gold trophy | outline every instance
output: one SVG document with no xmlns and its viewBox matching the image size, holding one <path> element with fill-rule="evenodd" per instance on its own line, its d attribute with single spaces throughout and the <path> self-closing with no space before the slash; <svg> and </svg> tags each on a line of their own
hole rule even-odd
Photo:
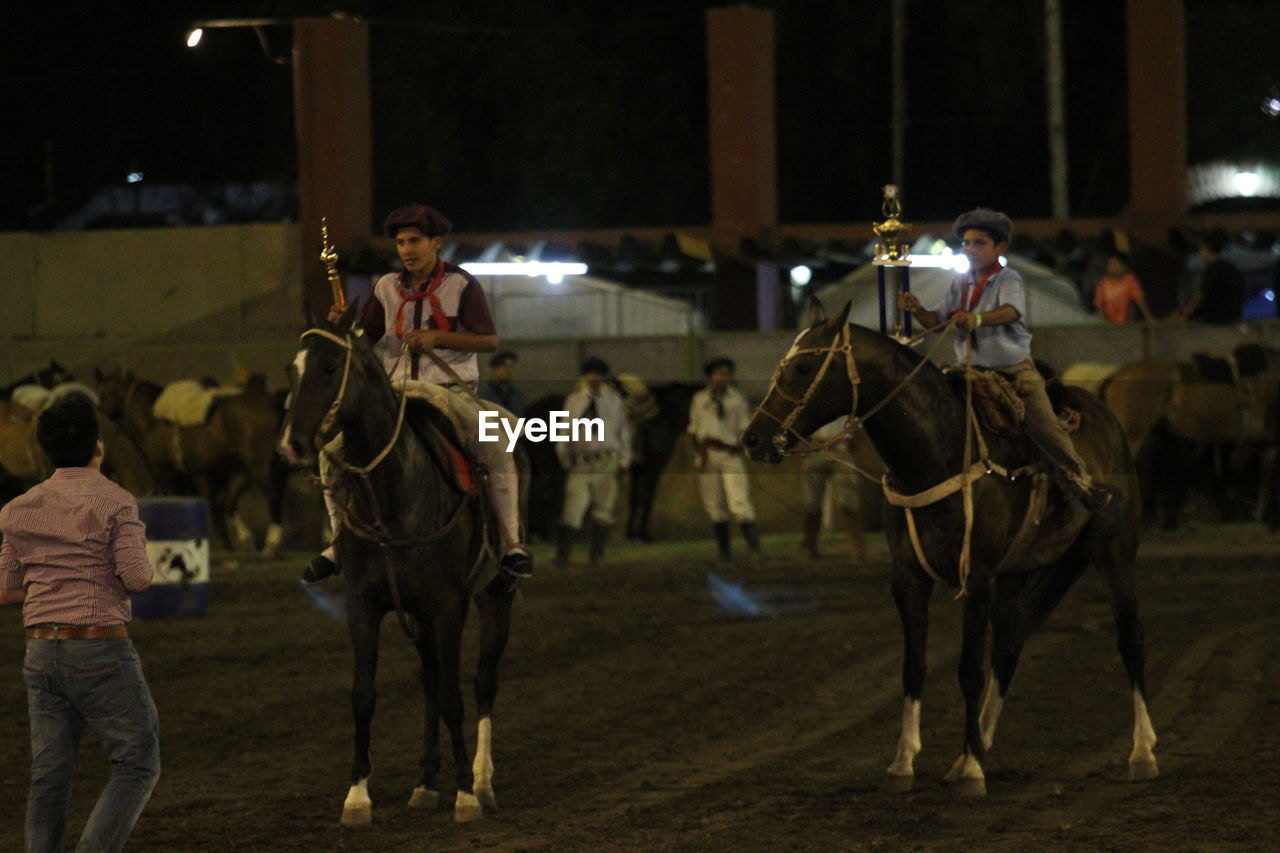
<svg viewBox="0 0 1280 853">
<path fill-rule="evenodd" d="M 899 270 L 895 277 L 901 292 L 909 292 L 909 270 L 911 262 L 908 256 L 909 246 L 901 241 L 911 229 L 910 224 L 900 221 L 901 211 L 898 186 L 891 184 L 883 188 L 882 214 L 886 217 L 882 222 L 872 222 L 873 233 L 882 240 L 875 243 L 875 257 L 871 263 L 877 267 L 879 292 L 880 330 L 883 335 L 888 333 L 886 295 L 886 268 L 891 267 Z M 911 337 L 911 314 L 904 314 L 895 330 L 895 337 Z M 896 311 L 897 300 L 895 295 L 893 302 Z"/>
<path fill-rule="evenodd" d="M 327 269 L 327 276 L 332 290 L 333 306 L 339 312 L 344 311 L 346 307 L 345 293 L 341 277 L 336 268 L 339 257 L 335 247 L 330 244 L 327 226 L 327 218 L 322 216 L 322 250 L 319 257 Z"/>
</svg>

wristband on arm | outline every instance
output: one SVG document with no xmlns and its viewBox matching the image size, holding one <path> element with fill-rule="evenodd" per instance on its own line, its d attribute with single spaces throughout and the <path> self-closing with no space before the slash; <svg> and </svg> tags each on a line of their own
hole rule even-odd
<svg viewBox="0 0 1280 853">
<path fill-rule="evenodd" d="M 982 316 L 980 312 L 975 312 L 974 316 L 975 320 L 975 329 L 982 325 Z"/>
</svg>

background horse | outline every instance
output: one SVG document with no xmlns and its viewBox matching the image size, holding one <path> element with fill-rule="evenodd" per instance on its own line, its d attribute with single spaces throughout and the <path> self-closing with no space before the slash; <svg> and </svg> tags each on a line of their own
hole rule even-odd
<svg viewBox="0 0 1280 853">
<path fill-rule="evenodd" d="M 1165 528 L 1176 528 L 1188 488 L 1201 473 L 1230 512 L 1229 494 L 1235 490 L 1253 493 L 1241 503 L 1255 507 L 1255 517 L 1274 530 L 1280 529 L 1280 464 L 1276 464 L 1280 441 L 1280 351 L 1244 343 L 1230 357 L 1223 354 L 1197 354 L 1190 365 L 1149 358 L 1119 366 L 1103 384 L 1100 395 L 1117 416 L 1147 485 L 1149 497 Z"/>
<path fill-rule="evenodd" d="M 963 637 L 959 670 L 965 706 L 964 749 L 946 777 L 964 793 L 986 793 L 981 761 L 993 740 L 998 717 L 1023 645 L 1088 565 L 1097 568 L 1106 584 L 1134 702 L 1133 749 L 1128 760 L 1131 780 L 1156 776 L 1155 735 L 1147 715 L 1142 628 L 1138 617 L 1133 565 L 1137 547 L 1137 504 L 1130 496 L 1122 520 L 1109 524 L 1088 515 L 1077 500 L 1047 486 L 1046 472 L 1012 478 L 991 472 L 997 465 L 1010 472 L 1043 465 L 1025 437 L 985 436 L 990 458 L 971 468 L 965 449 L 967 408 L 943 373 L 912 350 L 869 330 L 847 324 L 848 304 L 837 319 L 813 325 L 803 333 L 777 367 L 770 390 L 742 437 L 752 459 L 777 461 L 803 437 L 842 414 L 869 415 L 864 428 L 890 471 L 888 483 L 898 495 L 918 495 L 967 470 L 974 476 L 970 575 L 963 579 L 960 556 L 966 533 L 965 501 L 960 491 L 930 502 L 925 495 L 913 510 L 894 506 L 886 510 L 886 534 L 893 559 L 893 592 L 903 625 L 904 645 L 902 730 L 897 755 L 888 769 L 887 788 L 909 790 L 914 776 L 913 761 L 920 748 L 919 723 L 924 680 L 928 600 L 936 579 L 963 590 Z M 1077 389 L 1066 388 L 1062 396 L 1082 417 L 1074 441 L 1095 479 L 1121 487 L 1132 497 L 1136 488 L 1133 466 L 1119 424 L 1100 401 Z M 983 701 L 985 640 L 988 623 L 992 627 L 991 674 Z M 1044 506 L 1036 525 L 1028 508 L 1036 502 Z"/>
<path fill-rule="evenodd" d="M 54 470 L 34 436 L 38 413 L 12 400 L 2 400 L 0 404 L 0 503 L 5 502 L 51 475 Z M 114 422 L 99 410 L 97 414 L 100 435 L 107 450 L 101 472 L 137 497 L 144 497 L 153 494 L 155 485 L 150 466 L 139 448 Z M 96 404 L 90 389 L 78 383 L 64 382 L 53 392 L 47 392 L 40 405 L 41 410 L 58 395 L 81 394 Z"/>
<path fill-rule="evenodd" d="M 214 529 L 222 541 L 252 547 L 252 534 L 237 513 L 237 503 L 251 485 L 266 494 L 270 520 L 262 553 L 272 557 L 279 550 L 283 536 L 281 521 L 287 470 L 276 461 L 274 446 L 280 415 L 271 394 L 257 387 L 215 401 L 203 424 L 184 427 L 155 417 L 153 409 L 161 387 L 114 368 L 97 376 L 102 411 L 139 445 L 149 460 L 160 491 L 172 494 L 198 494 L 208 500 Z M 235 530 L 234 540 L 228 531 L 228 521 Z"/>
<path fill-rule="evenodd" d="M 457 782 L 455 821 L 474 820 L 496 805 L 492 787 L 491 716 L 497 689 L 497 664 L 507 641 L 514 590 L 504 576 L 490 580 L 496 562 L 491 552 L 481 561 L 485 531 L 495 529 L 483 496 L 459 488 L 446 441 L 459 446 L 452 425 L 434 408 L 414 400 L 406 409 L 403 425 L 397 419 L 399 401 L 380 360 L 351 330 L 354 306 L 334 324 L 323 323 L 305 333 L 292 367 L 291 406 L 285 417 L 279 441 L 280 453 L 293 464 L 309 462 L 336 432 L 343 435 L 343 486 L 333 492 L 347 519 L 335 543 L 346 586 L 346 615 L 355 656 L 352 701 L 355 723 L 355 749 L 350 788 L 341 820 L 345 824 L 369 823 L 373 807 L 368 795 L 370 728 L 375 706 L 375 681 L 381 621 L 393 609 L 411 636 L 422 663 L 422 684 L 426 698 L 426 726 L 420 778 L 408 805 L 433 809 L 438 801 L 435 779 L 439 766 L 439 720 L 443 718 L 449 730 Z M 460 638 L 473 589 L 480 618 L 480 656 L 474 688 L 479 724 L 474 767 L 468 761 L 459 678 Z"/>
</svg>

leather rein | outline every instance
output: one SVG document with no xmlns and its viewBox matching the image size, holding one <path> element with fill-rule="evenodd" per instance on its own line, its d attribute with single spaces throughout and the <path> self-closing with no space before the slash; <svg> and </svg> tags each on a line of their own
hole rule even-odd
<svg viewBox="0 0 1280 853">
<path fill-rule="evenodd" d="M 443 526 L 424 537 L 393 539 L 386 523 L 369 476 L 387 457 L 398 441 L 402 430 L 408 394 L 402 389 L 394 431 L 389 441 L 367 466 L 354 466 L 326 449 L 321 451 L 331 464 L 348 474 L 359 478 L 373 512 L 373 519 L 369 521 L 360 518 L 352 505 L 339 499 L 335 488 L 321 484 L 340 511 L 344 527 L 359 538 L 379 545 L 382 549 L 386 564 L 388 584 L 395 610 L 402 629 L 410 639 L 416 639 L 416 634 L 405 615 L 396 577 L 393 549 L 428 545 L 444 537 L 456 527 L 470 499 L 469 495 L 463 494 Z M 334 400 L 317 428 L 317 435 L 325 436 L 336 422 L 347 389 L 354 349 L 351 333 L 341 337 L 324 329 L 312 328 L 302 333 L 300 341 L 312 336 L 322 337 L 345 349 L 345 358 L 340 385 Z M 401 349 L 401 357 L 407 347 L 407 342 Z"/>
<path fill-rule="evenodd" d="M 964 594 L 969 568 L 969 539 L 973 515 L 973 504 L 970 492 L 973 482 L 991 473 L 1011 482 L 1022 476 L 1038 472 L 1043 466 L 1034 464 L 1010 470 L 992 461 L 972 406 L 971 391 L 966 400 L 965 466 L 962 471 L 921 492 L 908 495 L 896 491 L 889 485 L 888 472 L 878 478 L 830 449 L 835 443 L 847 440 L 892 399 L 914 378 L 946 339 L 942 333 L 926 355 L 889 393 L 861 417 L 857 415 L 858 393 L 860 378 L 853 353 L 851 325 L 844 323 L 839 334 L 826 346 L 792 348 L 775 368 L 766 400 L 775 394 L 793 405 L 792 410 L 782 419 L 765 409 L 763 401 L 755 411 L 780 425 L 771 442 L 780 455 L 789 455 L 786 445 L 788 432 L 806 447 L 798 453 L 820 452 L 882 487 L 887 503 L 904 509 L 911 543 L 920 565 L 935 581 L 946 583 L 926 559 L 912 510 L 931 505 L 960 491 L 964 491 L 965 534 L 960 557 L 959 597 Z M 793 430 L 794 423 L 811 400 L 837 355 L 845 357 L 852 398 L 848 423 L 843 431 L 825 442 L 814 442 Z M 800 398 L 792 397 L 780 388 L 778 382 L 786 366 L 798 356 L 824 352 L 822 365 Z M 1043 493 L 1033 500 L 1023 527 L 1024 532 L 1038 523 L 1039 511 L 1043 511 Z M 942 332 L 954 325 L 954 319 L 935 325 L 911 341 L 919 341 L 929 334 Z M 978 453 L 970 464 L 970 435 L 976 437 Z"/>
</svg>

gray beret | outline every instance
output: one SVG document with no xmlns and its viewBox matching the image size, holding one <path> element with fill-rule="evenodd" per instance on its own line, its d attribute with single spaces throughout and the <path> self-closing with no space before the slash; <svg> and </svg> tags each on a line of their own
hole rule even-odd
<svg viewBox="0 0 1280 853">
<path fill-rule="evenodd" d="M 965 231 L 969 229 L 979 229 L 989 232 L 997 238 L 997 242 L 1004 242 L 1009 240 L 1013 226 L 1011 219 L 1005 214 L 988 208 L 978 208 L 960 215 L 954 222 L 953 229 L 955 236 L 962 239 Z"/>
</svg>

